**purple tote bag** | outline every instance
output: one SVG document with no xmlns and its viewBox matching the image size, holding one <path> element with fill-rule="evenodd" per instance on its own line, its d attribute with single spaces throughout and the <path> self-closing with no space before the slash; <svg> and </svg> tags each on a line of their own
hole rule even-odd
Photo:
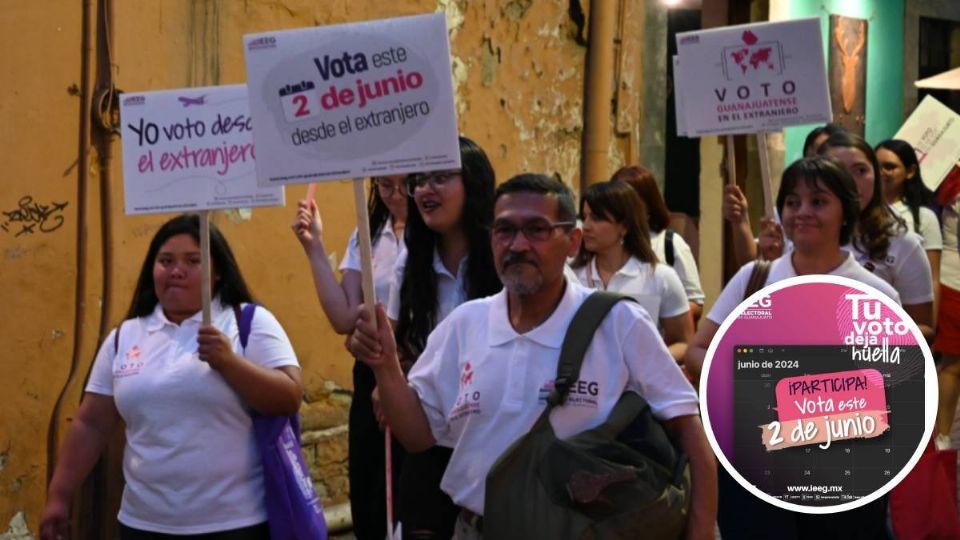
<svg viewBox="0 0 960 540">
<path fill-rule="evenodd" d="M 299 416 L 295 414 L 290 416 L 263 416 L 253 412 L 252 419 L 256 443 L 261 455 L 264 483 L 265 497 L 271 540 L 327 540 L 327 530 L 321 503 L 313 487 L 309 472 L 301 453 Z M 239 315 L 238 322 L 241 345 L 245 350 L 256 304 L 247 304 Z"/>
</svg>

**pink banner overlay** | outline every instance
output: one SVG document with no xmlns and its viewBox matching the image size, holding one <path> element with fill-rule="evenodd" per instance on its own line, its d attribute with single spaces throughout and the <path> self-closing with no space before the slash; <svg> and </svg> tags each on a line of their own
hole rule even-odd
<svg viewBox="0 0 960 540">
<path fill-rule="evenodd" d="M 736 344 L 755 343 L 760 336 L 768 344 L 850 345 L 851 357 L 859 369 L 868 370 L 885 365 L 899 365 L 898 345 L 919 345 L 911 329 L 912 321 L 901 319 L 894 310 L 875 297 L 868 296 L 865 290 L 835 283 L 821 282 L 783 288 L 763 296 L 745 309 L 726 328 L 722 326 L 716 337 L 708 369 L 701 378 L 707 391 L 706 402 L 712 434 L 721 451 L 729 458 L 733 447 L 733 373 L 735 366 L 733 352 Z M 903 366 L 923 374 L 924 365 Z M 869 410 L 887 411 L 887 405 L 874 406 L 870 404 Z M 790 408 L 779 406 L 779 414 L 785 415 Z M 823 279 L 831 276 L 816 276 Z"/>
</svg>

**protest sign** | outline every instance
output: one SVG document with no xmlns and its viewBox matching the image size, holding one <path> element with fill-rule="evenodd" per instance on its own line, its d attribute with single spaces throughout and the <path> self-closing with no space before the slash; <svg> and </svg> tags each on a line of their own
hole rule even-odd
<svg viewBox="0 0 960 540">
<path fill-rule="evenodd" d="M 257 127 L 254 137 L 261 158 L 257 160 L 258 179 L 263 186 L 458 168 L 460 163 L 452 85 L 451 64 L 445 19 L 441 13 L 403 18 L 246 35 L 244 39 L 251 112 Z"/>
<path fill-rule="evenodd" d="M 262 189 L 256 182 L 252 121 L 248 111 L 246 86 L 234 85 L 124 94 L 120 98 L 124 183 L 125 211 L 128 215 L 230 208 L 284 205 L 284 195 L 281 185 Z"/>
<path fill-rule="evenodd" d="M 819 17 L 787 21 L 741 25 L 677 34 L 679 78 L 678 93 L 682 95 L 686 129 L 690 135 L 747 134 L 778 130 L 791 125 L 830 122 L 832 117 L 826 74 Z"/>
<path fill-rule="evenodd" d="M 893 138 L 909 142 L 916 151 L 924 184 L 934 192 L 960 159 L 960 115 L 928 94 L 921 102 Z"/>
</svg>

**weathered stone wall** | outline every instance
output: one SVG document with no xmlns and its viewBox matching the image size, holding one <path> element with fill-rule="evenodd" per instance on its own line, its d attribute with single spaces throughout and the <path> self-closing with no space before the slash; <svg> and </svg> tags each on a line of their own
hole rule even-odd
<svg viewBox="0 0 960 540">
<path fill-rule="evenodd" d="M 0 234 L 0 277 L 5 289 L 0 335 L 7 352 L 0 356 L 0 376 L 6 395 L 0 406 L 0 535 L 35 534 L 44 502 L 49 453 L 54 454 L 79 402 L 83 383 L 102 335 L 121 320 L 150 237 L 169 216 L 124 217 L 120 140 L 98 126 L 112 118 L 93 116 L 95 75 L 112 79 L 118 90 L 138 91 L 245 82 L 242 34 L 440 11 L 447 14 L 460 129 L 486 149 L 501 180 L 524 171 L 546 172 L 577 187 L 582 126 L 586 20 L 579 17 L 589 9 L 578 1 L 356 0 L 185 0 L 156 2 L 147 0 L 54 0 L 47 2 L 6 2 L 0 13 L 0 69 L 12 83 L 0 88 L 0 144 L 6 158 Z M 289 228 L 293 213 L 289 207 L 213 213 L 212 221 L 224 231 L 259 301 L 273 311 L 289 333 L 302 365 L 309 404 L 304 406 L 304 448 L 311 460 L 314 478 L 326 504 L 346 501 L 346 413 L 352 361 L 315 300 L 307 263 Z M 640 79 L 641 31 L 622 35 L 618 64 L 614 138 L 610 148 L 610 169 L 637 155 Z M 354 224 L 352 193 L 348 183 L 323 184 L 318 200 L 326 226 L 326 238 L 338 259 Z M 287 190 L 288 202 L 302 197 L 306 187 L 294 186 Z M 7 215 L 30 203 L 42 206 L 37 212 Z M 10 220 L 10 215 L 27 215 L 27 223 Z"/>
</svg>

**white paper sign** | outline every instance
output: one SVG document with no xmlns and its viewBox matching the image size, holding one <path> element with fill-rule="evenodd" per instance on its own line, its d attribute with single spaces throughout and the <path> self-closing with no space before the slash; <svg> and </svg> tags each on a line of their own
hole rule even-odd
<svg viewBox="0 0 960 540">
<path fill-rule="evenodd" d="M 924 98 L 897 133 L 894 138 L 909 142 L 916 151 L 924 184 L 934 192 L 960 158 L 960 116 L 930 95 Z"/>
<path fill-rule="evenodd" d="M 284 205 L 283 186 L 267 188 L 257 187 L 251 117 L 248 110 L 246 85 L 233 85 L 138 93 L 125 93 L 120 96 L 124 181 L 125 213 L 129 215 L 246 207 Z"/>
<path fill-rule="evenodd" d="M 688 135 L 741 134 L 778 130 L 791 125 L 829 122 L 832 118 L 819 18 L 808 18 L 788 21 L 734 26 L 677 34 L 680 88 Z"/>
<path fill-rule="evenodd" d="M 354 177 L 459 168 L 460 160 L 446 23 L 443 14 L 428 15 L 243 36 L 252 114 L 257 127 L 254 135 L 258 151 L 257 169 L 260 185 L 314 182 Z"/>
</svg>

